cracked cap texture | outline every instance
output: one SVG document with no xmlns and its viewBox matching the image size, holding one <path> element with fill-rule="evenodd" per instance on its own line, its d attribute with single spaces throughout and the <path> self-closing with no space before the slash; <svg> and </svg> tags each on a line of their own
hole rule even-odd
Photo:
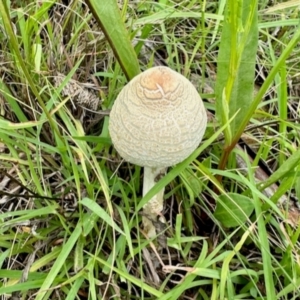
<svg viewBox="0 0 300 300">
<path fill-rule="evenodd" d="M 122 89 L 114 103 L 110 114 L 109 129 L 112 141 L 116 149 L 123 158 L 127 161 L 141 166 L 154 167 L 165 167 L 174 165 L 182 161 L 192 153 L 198 146 L 202 138 L 206 128 L 207 120 L 207 115 L 202 100 L 194 86 L 183 76 L 167 67 L 152 67 L 135 77 Z"/>
</svg>

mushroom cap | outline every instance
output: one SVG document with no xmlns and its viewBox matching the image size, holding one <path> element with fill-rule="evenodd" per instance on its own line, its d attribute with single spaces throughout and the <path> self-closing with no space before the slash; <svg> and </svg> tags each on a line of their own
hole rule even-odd
<svg viewBox="0 0 300 300">
<path fill-rule="evenodd" d="M 151 68 L 133 78 L 120 92 L 113 106 L 110 114 L 109 127 L 110 135 L 115 148 L 126 161 L 142 166 L 151 167 L 166 167 L 174 165 L 182 161 L 196 149 L 200 142 L 206 129 L 207 121 L 207 115 L 202 100 L 194 86 L 183 76 L 167 67 L 160 66 Z"/>
</svg>

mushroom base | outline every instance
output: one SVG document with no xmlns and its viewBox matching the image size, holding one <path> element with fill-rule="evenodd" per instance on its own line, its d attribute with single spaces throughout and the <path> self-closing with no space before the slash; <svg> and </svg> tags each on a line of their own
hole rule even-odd
<svg viewBox="0 0 300 300">
<path fill-rule="evenodd" d="M 143 211 L 144 215 L 142 221 L 145 233 L 151 238 L 156 236 L 156 231 L 155 227 L 153 223 L 157 221 L 157 217 L 162 214 L 161 213 L 163 209 L 163 204 L 164 188 L 153 197 L 150 200 L 145 206 L 144 204 Z M 158 168 L 144 167 L 143 195 L 144 197 L 148 192 L 156 183 L 160 178 L 166 174 L 166 168 Z"/>
</svg>

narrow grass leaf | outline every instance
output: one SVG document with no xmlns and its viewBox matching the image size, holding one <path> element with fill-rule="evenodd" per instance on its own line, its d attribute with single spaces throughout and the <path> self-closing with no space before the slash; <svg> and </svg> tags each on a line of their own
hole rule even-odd
<svg viewBox="0 0 300 300">
<path fill-rule="evenodd" d="M 125 235 L 126 237 L 126 242 L 128 246 L 131 257 L 134 258 L 134 253 L 132 244 L 131 233 L 131 228 L 129 227 L 129 223 L 127 219 L 126 221 L 126 217 L 122 209 L 118 206 L 116 206 L 122 221 L 123 226 Z"/>
<path fill-rule="evenodd" d="M 103 265 L 113 270 L 113 271 L 121 276 L 133 284 L 149 293 L 150 294 L 156 297 L 159 297 L 156 299 L 161 299 L 160 297 L 164 296 L 163 295 L 163 293 L 152 287 L 147 284 L 141 280 L 140 280 L 134 276 L 130 275 L 130 274 L 119 269 L 114 267 L 106 261 L 97 256 L 93 256 L 92 254 L 88 254 Z"/>
<path fill-rule="evenodd" d="M 56 123 L 52 119 L 39 92 L 38 88 L 33 79 L 31 75 L 30 69 L 28 69 L 28 65 L 26 65 L 24 57 L 22 56 L 18 41 L 13 28 L 8 7 L 6 1 L 0 1 L 0 15 L 6 32 L 8 36 L 10 41 L 11 47 L 13 49 L 16 60 L 20 66 L 23 72 L 23 74 L 27 81 L 29 86 L 46 116 L 51 127 L 61 139 L 64 142 L 61 136 Z M 50 5 L 54 2 L 49 3 Z"/>
<path fill-rule="evenodd" d="M 99 218 L 99 216 L 94 212 L 90 214 L 85 214 L 83 218 L 83 235 L 86 236 L 87 236 L 94 227 L 96 223 Z"/>
<path fill-rule="evenodd" d="M 11 129 L 15 130 L 20 129 L 30 128 L 42 125 L 45 122 L 43 121 L 31 121 L 18 123 L 14 123 L 6 120 L 0 119 L 0 128 L 5 129 Z"/>
<path fill-rule="evenodd" d="M 206 238 L 202 237 L 199 237 L 195 236 L 196 237 L 181 237 L 179 241 L 175 238 L 170 238 L 166 241 L 168 241 L 168 246 L 177 249 L 181 249 L 178 247 L 178 243 L 182 244 L 184 243 L 197 242 L 202 240 Z"/>
<path fill-rule="evenodd" d="M 259 186 L 259 188 L 261 191 L 263 190 L 274 183 L 282 180 L 285 178 L 290 176 L 292 171 L 299 165 L 300 161 L 300 150 L 297 150 L 273 173 L 270 176 L 264 183 Z"/>
<path fill-rule="evenodd" d="M 93 264 L 89 264 L 88 271 L 89 290 L 89 299 L 93 300 L 97 300 L 96 283 L 95 277 L 94 274 L 94 266 Z"/>
<path fill-rule="evenodd" d="M 44 279 L 37 279 L 39 280 L 34 280 L 26 282 L 20 283 L 10 286 L 4 286 L 0 287 L 0 295 L 9 294 L 13 293 L 14 292 L 26 292 L 32 289 L 35 289 L 40 287 L 44 281 Z M 56 279 L 53 283 L 57 284 L 60 282 Z M 35 298 L 36 300 L 39 299 L 45 299 L 43 298 Z"/>
<path fill-rule="evenodd" d="M 230 263 L 235 255 L 240 251 L 246 240 L 250 234 L 254 229 L 254 225 L 253 225 L 245 232 L 241 238 L 241 239 L 236 245 L 229 255 L 225 258 L 222 267 L 221 274 L 220 279 L 221 277 L 220 284 L 220 300 L 225 300 L 226 283 L 230 276 L 230 269 L 229 267 Z"/>
<path fill-rule="evenodd" d="M 236 271 L 232 271 L 232 269 L 230 274 L 229 274 L 231 278 L 243 276 L 250 276 L 255 279 L 255 281 L 256 283 L 259 279 L 259 273 L 252 269 L 245 268 Z M 251 227 L 251 230 L 253 230 L 253 227 Z"/>
<path fill-rule="evenodd" d="M 5 279 L 3 278 L 10 279 L 20 279 L 21 276 L 23 271 L 19 270 L 12 270 L 3 269 L 0 273 L 0 278 Z M 36 272 L 29 272 L 28 277 L 28 279 L 29 281 L 34 280 L 45 278 L 47 274 L 46 273 Z"/>
<path fill-rule="evenodd" d="M 158 299 L 163 300 L 175 300 L 180 298 L 184 291 L 188 289 L 192 286 L 196 284 L 194 281 L 198 276 L 197 273 L 198 272 L 202 274 L 206 272 L 209 269 L 204 266 L 205 262 L 204 258 L 207 256 L 208 250 L 208 245 L 206 241 L 203 241 L 203 247 L 200 254 L 198 259 L 194 265 L 193 268 L 193 272 L 188 273 L 184 278 L 178 285 L 163 296 Z M 213 272 L 209 271 L 208 275 L 213 278 L 218 276 Z M 198 285 L 200 283 L 198 282 L 197 282 Z"/>
<path fill-rule="evenodd" d="M 282 27 L 288 26 L 287 27 L 293 26 L 297 26 L 299 23 L 299 19 L 282 19 L 280 20 L 264 22 L 259 23 L 258 28 L 261 29 L 275 28 L 279 26 Z"/>
<path fill-rule="evenodd" d="M 11 93 L 11 92 L 4 82 L 3 82 L 0 77 L 0 93 L 3 97 L 9 104 L 11 109 L 15 114 L 17 118 L 20 122 L 27 122 L 28 120 L 26 116 L 20 106 L 17 100 Z"/>
<path fill-rule="evenodd" d="M 20 165 L 28 166 L 29 164 L 29 162 L 25 160 L 17 158 L 12 157 L 9 155 L 0 155 L 0 161 L 5 162 L 5 161 L 14 163 Z"/>
<path fill-rule="evenodd" d="M 221 19 L 220 20 L 216 20 L 215 25 L 213 31 L 212 38 L 210 44 L 212 45 L 214 42 L 216 37 L 219 30 L 219 27 Z M 226 2 L 226 0 L 220 0 L 219 5 L 218 12 L 218 16 L 222 17 L 223 19 L 224 10 Z"/>
<path fill-rule="evenodd" d="M 299 0 L 289 0 L 291 1 L 286 1 L 282 3 L 279 3 L 275 5 L 273 5 L 267 9 L 264 13 L 267 14 L 272 14 L 277 11 L 283 10 L 288 8 L 299 7 Z"/>
<path fill-rule="evenodd" d="M 139 65 L 135 51 L 130 40 L 129 34 L 126 29 L 123 21 L 116 0 L 106 0 L 104 6 L 101 1 L 93 0 L 85 0 L 91 10 L 94 16 L 98 21 L 108 41 L 114 52 L 116 58 L 117 58 L 120 65 L 128 80 L 139 74 L 140 70 Z"/>
<path fill-rule="evenodd" d="M 46 299 L 44 297 L 47 292 L 47 291 L 53 284 L 57 278 L 57 276 L 60 271 L 65 263 L 73 248 L 82 233 L 82 228 L 80 223 L 78 223 L 70 237 L 69 237 L 67 242 L 63 246 L 61 251 L 53 265 L 46 279 L 44 280 L 42 285 L 39 290 L 35 299 L 38 300 L 42 300 Z"/>
<path fill-rule="evenodd" d="M 179 215 L 178 213 L 176 217 L 175 232 L 175 238 L 180 249 L 181 250 L 182 250 L 181 247 L 181 240 L 182 224 L 182 215 L 180 212 Z"/>
<path fill-rule="evenodd" d="M 264 277 L 264 281 L 266 292 L 266 300 L 272 300 L 277 299 L 275 292 L 274 285 L 275 287 L 273 276 L 273 269 L 268 235 L 266 226 L 262 210 L 262 204 L 256 193 L 255 180 L 253 172 L 249 172 L 249 177 L 250 181 L 248 185 L 252 192 L 255 211 L 257 223 L 259 240 L 259 246 L 261 251 L 262 257 L 262 262 L 264 273 L 263 271 Z M 248 170 L 251 170 L 250 162 L 246 159 Z"/>
<path fill-rule="evenodd" d="M 136 25 L 155 24 L 160 23 L 166 20 L 167 19 L 186 19 L 190 18 L 201 19 L 203 16 L 202 12 L 194 12 L 190 11 L 188 12 L 180 11 L 176 11 L 176 9 L 172 8 L 168 8 L 155 13 L 148 16 L 137 19 L 134 23 Z M 209 13 L 205 13 L 204 16 L 205 20 L 210 20 L 208 19 L 217 20 L 223 20 L 223 16 L 215 14 Z"/>
<path fill-rule="evenodd" d="M 0 255 L 0 269 L 1 269 L 4 262 L 10 254 L 11 250 L 9 249 L 5 250 L 6 251 L 1 250 L 3 251 Z M 3 271 L 0 271 L 0 273 L 1 275 Z"/>
<path fill-rule="evenodd" d="M 82 141 L 91 142 L 97 144 L 108 145 L 110 146 L 112 144 L 111 139 L 107 137 L 107 138 L 102 137 L 90 136 L 72 136 L 72 137 L 75 141 L 78 140 Z"/>
<path fill-rule="evenodd" d="M 297 300 L 300 294 L 300 278 L 295 278 L 297 279 L 293 282 L 287 285 L 281 290 L 279 291 L 277 295 L 277 299 L 284 299 L 281 297 L 285 297 L 287 299 L 291 299 L 289 298 L 291 294 L 291 293 L 296 294 L 296 298 L 292 298 Z"/>
<path fill-rule="evenodd" d="M 95 202 L 90 199 L 86 198 L 85 198 L 81 200 L 80 203 L 88 208 L 93 212 L 97 214 L 101 219 L 115 230 L 119 232 L 120 234 L 125 235 L 125 234 L 120 228 L 113 220 L 111 216 L 101 207 Z"/>
<path fill-rule="evenodd" d="M 270 202 L 265 202 L 262 208 L 264 212 L 265 211 L 267 210 L 271 207 L 270 203 L 276 205 L 279 203 L 282 204 L 285 202 L 281 201 L 285 199 L 281 197 L 284 195 L 286 195 L 290 193 L 290 191 L 294 186 L 297 179 L 296 175 L 293 174 L 293 175 L 289 177 L 285 177 L 284 179 L 280 181 L 280 185 L 279 185 L 277 190 L 273 193 L 271 197 L 269 198 Z M 281 207 L 281 205 L 278 205 L 278 207 Z M 296 198 L 299 199 L 300 199 L 300 198 Z M 289 202 L 285 203 L 286 204 Z M 275 211 L 273 208 L 272 209 Z"/>
<path fill-rule="evenodd" d="M 192 274 L 197 274 L 197 275 L 202 277 L 209 278 L 220 279 L 220 271 L 206 268 L 195 268 L 192 272 Z"/>
<path fill-rule="evenodd" d="M 71 288 L 68 292 L 67 297 L 66 296 L 65 300 L 69 300 L 78 299 L 78 292 L 80 288 L 81 287 L 83 282 L 86 279 L 83 277 L 78 278 L 74 283 L 73 283 Z"/>
<path fill-rule="evenodd" d="M 28 220 L 46 215 L 57 214 L 57 213 L 56 209 L 59 207 L 57 203 L 52 205 L 48 205 L 47 207 L 39 208 L 41 209 L 19 211 L 2 213 L 0 216 L 0 220 L 5 221 L 1 226 L 10 226 L 26 220 Z M 4 220 L 7 218 L 11 218 L 19 215 L 20 217 L 15 218 L 10 220 Z"/>
<path fill-rule="evenodd" d="M 52 251 L 45 255 L 40 258 L 33 263 L 30 269 L 30 273 L 33 272 L 37 271 L 37 270 L 41 269 L 51 263 L 52 263 L 52 261 L 56 259 L 56 258 L 59 254 L 61 251 L 61 247 L 57 247 L 52 250 Z"/>
<path fill-rule="evenodd" d="M 84 236 L 82 235 L 80 235 L 76 244 L 75 250 L 74 253 L 74 269 L 76 273 L 84 267 L 83 250 L 85 245 L 86 240 Z"/>
</svg>

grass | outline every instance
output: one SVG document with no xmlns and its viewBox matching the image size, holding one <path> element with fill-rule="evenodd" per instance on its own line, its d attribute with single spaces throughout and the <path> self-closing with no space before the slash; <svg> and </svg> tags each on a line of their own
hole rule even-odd
<svg viewBox="0 0 300 300">
<path fill-rule="evenodd" d="M 1 299 L 102 299 L 219 299 L 300 299 L 299 204 L 300 189 L 299 170 L 300 161 L 299 140 L 299 9 L 295 1 L 218 1 L 123 1 L 107 0 L 105 6 L 96 1 L 66 1 L 55 0 L 47 2 L 5 1 L 0 3 L 0 282 Z M 201 94 L 208 112 L 209 124 L 203 141 L 190 157 L 170 169 L 148 194 L 142 197 L 142 168 L 122 161 L 114 149 L 108 133 L 109 110 L 122 87 L 139 72 L 155 65 L 167 65 L 190 79 Z M 166 187 L 164 215 L 167 222 L 156 239 L 148 240 L 140 229 L 142 207 L 161 187 Z"/>
</svg>

